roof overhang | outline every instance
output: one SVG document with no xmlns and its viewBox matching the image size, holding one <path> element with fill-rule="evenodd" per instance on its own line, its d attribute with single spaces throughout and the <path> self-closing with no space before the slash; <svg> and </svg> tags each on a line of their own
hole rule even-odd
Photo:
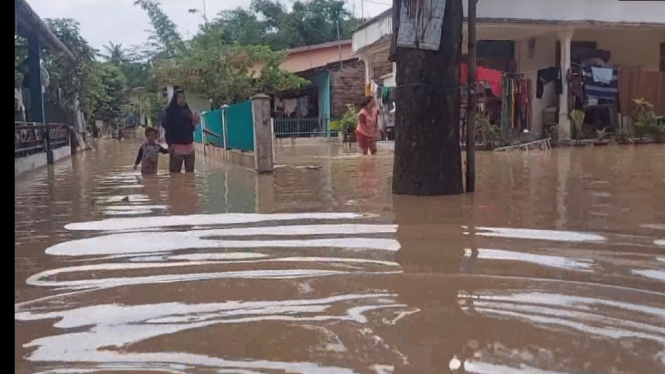
<svg viewBox="0 0 665 374">
<path fill-rule="evenodd" d="M 41 45 L 48 49 L 64 53 L 70 61 L 77 61 L 76 57 L 51 31 L 44 21 L 36 14 L 25 0 L 15 0 L 15 11 L 16 33 L 21 36 L 26 37 L 32 34 L 37 36 Z"/>
</svg>

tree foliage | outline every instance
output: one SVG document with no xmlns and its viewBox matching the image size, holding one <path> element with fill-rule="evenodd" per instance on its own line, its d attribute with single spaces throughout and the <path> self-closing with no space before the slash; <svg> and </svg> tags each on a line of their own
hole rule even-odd
<svg viewBox="0 0 665 374">
<path fill-rule="evenodd" d="M 109 121 L 118 117 L 122 112 L 123 105 L 126 100 L 123 91 L 126 86 L 126 79 L 119 67 L 111 63 L 101 63 L 96 66 L 95 72 L 97 81 L 99 85 L 101 95 L 97 99 L 94 109 L 94 115 L 95 119 Z"/>
<path fill-rule="evenodd" d="M 123 47 L 122 43 L 116 44 L 115 45 L 111 40 L 108 44 L 103 47 L 106 52 L 105 54 L 101 54 L 101 56 L 108 61 L 118 65 L 125 63 L 129 61 L 126 50 Z"/>
<path fill-rule="evenodd" d="M 206 23 L 192 39 L 185 41 L 178 32 L 175 24 L 162 9 L 159 0 L 135 0 L 134 4 L 148 13 L 152 27 L 151 34 L 144 45 L 128 48 L 110 41 L 104 48 L 103 54 L 91 47 L 81 34 L 78 23 L 72 19 L 47 19 L 46 23 L 52 31 L 78 58 L 76 62 L 68 61 L 62 53 L 55 51 L 44 51 L 43 58 L 51 79 L 46 98 L 52 104 L 63 104 L 71 110 L 76 99 L 88 120 L 111 120 L 126 112 L 136 112 L 136 105 L 128 104 L 124 93 L 127 88 L 143 87 L 148 94 L 146 105 L 148 117 L 155 117 L 162 100 L 157 93 L 161 85 L 168 83 L 180 85 L 189 91 L 200 93 L 212 99 L 217 104 L 230 103 L 245 99 L 259 92 L 270 94 L 280 90 L 295 88 L 308 83 L 303 79 L 280 69 L 280 65 L 287 56 L 283 49 L 338 40 L 338 25 L 341 39 L 348 39 L 359 22 L 345 7 L 343 0 L 296 0 L 288 10 L 279 0 L 253 0 L 249 9 L 239 8 L 219 13 L 215 19 Z M 15 37 L 15 85 L 21 85 L 26 70 L 27 43 L 22 37 Z M 103 57 L 105 62 L 98 61 L 95 57 Z"/>
<path fill-rule="evenodd" d="M 207 27 L 217 29 L 225 43 L 237 43 L 245 45 L 267 45 L 276 50 L 329 42 L 338 40 L 337 30 L 339 25 L 339 38 L 343 40 L 351 37 L 353 30 L 361 23 L 345 6 L 345 2 L 341 0 L 297 0 L 293 2 L 290 11 L 278 0 L 253 0 L 249 9 L 237 8 L 233 10 L 219 12 L 217 18 Z"/>
<path fill-rule="evenodd" d="M 72 109 L 75 101 L 86 88 L 86 84 L 92 80 L 96 52 L 81 35 L 78 22 L 72 19 L 60 18 L 58 19 L 45 19 L 46 23 L 53 33 L 77 58 L 75 62 L 68 60 L 64 54 L 58 51 L 44 50 L 42 55 L 50 78 L 50 82 L 46 92 L 48 101 L 54 104 L 64 103 L 67 109 Z M 84 106 L 91 103 L 82 98 L 80 105 Z M 89 113 L 90 108 L 83 108 L 88 110 Z"/>
<path fill-rule="evenodd" d="M 180 86 L 191 92 L 199 93 L 211 99 L 218 105 L 244 100 L 257 93 L 273 93 L 279 90 L 297 88 L 307 81 L 278 68 L 286 57 L 286 52 L 274 51 L 267 45 L 243 45 L 239 43 L 227 44 L 222 34 L 223 30 L 217 27 L 202 27 L 192 40 L 182 44 L 176 52 L 170 55 L 168 59 L 153 58 L 155 82 L 162 85 L 171 84 Z M 136 3 L 147 9 L 143 4 L 149 2 L 150 7 L 149 14 L 155 33 L 165 45 L 170 40 L 182 40 L 179 35 L 176 37 L 171 34 L 178 34 L 172 26 L 172 22 L 162 17 L 163 13 L 159 8 L 159 4 L 151 0 L 140 0 Z M 263 66 L 260 72 L 254 71 L 254 66 Z"/>
<path fill-rule="evenodd" d="M 185 44 L 181 36 L 177 31 L 176 25 L 166 14 L 162 9 L 158 0 L 135 0 L 134 5 L 138 6 L 148 13 L 153 29 L 153 35 L 149 39 L 152 49 L 158 51 L 162 57 L 174 57 L 185 49 Z"/>
<path fill-rule="evenodd" d="M 203 43 L 199 41 L 193 41 L 187 53 L 173 60 L 163 62 L 157 65 L 155 72 L 158 82 L 177 85 L 188 91 L 201 94 L 213 100 L 214 104 L 218 105 L 245 100 L 255 94 L 260 93 L 272 94 L 280 90 L 295 88 L 308 82 L 304 79 L 279 69 L 280 64 L 286 56 L 285 52 L 273 52 L 266 46 L 252 46 L 226 45 L 220 42 L 214 43 Z M 258 72 L 252 68 L 257 64 L 262 64 L 263 68 Z"/>
</svg>

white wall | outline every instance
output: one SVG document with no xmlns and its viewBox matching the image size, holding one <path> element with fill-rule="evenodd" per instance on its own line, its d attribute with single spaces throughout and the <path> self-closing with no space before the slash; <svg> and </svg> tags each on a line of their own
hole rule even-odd
<svg viewBox="0 0 665 374">
<path fill-rule="evenodd" d="M 482 18 L 490 18 L 520 20 L 576 21 L 589 21 L 615 23 L 649 23 L 665 25 L 665 2 L 651 1 L 588 0 L 478 0 L 477 7 L 477 17 Z M 467 3 L 465 0 L 464 4 L 466 17 L 467 11 Z"/>
<path fill-rule="evenodd" d="M 567 23 L 572 24 L 578 24 L 587 22 L 637 24 L 641 23 L 661 25 L 665 26 L 665 1 L 630 1 L 608 0 L 478 0 L 477 13 L 478 18 L 505 20 L 511 20 L 515 22 L 541 21 L 562 22 L 561 28 Z M 353 51 L 355 52 L 374 43 L 383 37 L 392 33 L 392 13 L 389 11 L 381 15 L 373 22 L 362 27 L 354 33 L 352 40 Z M 465 17 L 467 13 L 467 2 L 464 0 Z"/>
<path fill-rule="evenodd" d="M 199 114 L 205 111 L 210 111 L 210 103 L 209 99 L 203 96 L 199 95 L 195 93 L 186 93 L 187 101 L 190 108 L 191 109 L 199 113 Z"/>
<path fill-rule="evenodd" d="M 355 32 L 352 37 L 352 48 L 353 52 L 357 52 L 360 49 L 371 45 L 385 36 L 392 34 L 392 12 L 389 11 L 380 15 L 379 15 L 375 21 L 366 25 Z"/>
</svg>

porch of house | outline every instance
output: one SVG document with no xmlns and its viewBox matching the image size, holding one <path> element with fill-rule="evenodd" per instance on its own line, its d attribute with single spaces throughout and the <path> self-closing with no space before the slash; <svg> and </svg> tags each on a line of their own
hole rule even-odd
<svg viewBox="0 0 665 374">
<path fill-rule="evenodd" d="M 609 117 L 620 114 L 610 122 L 616 127 L 630 122 L 633 110 L 630 100 L 634 98 L 645 97 L 655 106 L 656 114 L 665 115 L 665 72 L 661 64 L 665 42 L 665 26 L 634 26 L 630 27 L 605 24 L 577 26 L 545 26 L 530 24 L 514 34 L 515 58 L 519 71 L 536 84 L 539 70 L 554 66 L 560 66 L 563 76 L 562 93 L 557 95 L 555 84 L 548 84 L 544 86 L 542 98 L 532 97 L 532 131 L 542 135 L 546 108 L 558 114 L 557 122 L 560 139 L 569 139 L 574 132 L 570 119 L 570 95 L 567 75 L 571 67 L 571 59 L 582 51 L 590 49 L 608 50 L 611 54 L 608 65 L 619 69 L 618 80 L 619 93 L 616 98 L 616 105 L 610 108 Z M 628 72 L 653 78 L 630 82 L 626 78 Z"/>
<path fill-rule="evenodd" d="M 274 133 L 277 138 L 292 137 L 324 137 L 330 135 L 330 95 L 331 75 L 329 71 L 315 71 L 302 72 L 298 74 L 308 80 L 309 84 L 301 88 L 274 93 L 271 98 L 272 115 L 274 122 Z"/>
<path fill-rule="evenodd" d="M 42 75 L 44 71 L 41 65 L 41 57 L 44 49 L 60 52 L 65 55 L 70 62 L 74 62 L 77 58 L 51 31 L 42 19 L 35 13 L 27 2 L 23 0 L 15 0 L 15 35 L 25 38 L 27 42 L 27 57 L 26 62 L 28 79 L 23 81 L 28 85 L 21 88 L 27 89 L 25 107 L 21 102 L 23 98 L 20 90 L 15 90 L 15 176 L 42 166 L 51 164 L 76 152 L 76 148 L 71 145 L 78 143 L 82 146 L 82 140 L 77 133 L 83 131 L 82 121 L 58 121 L 58 117 L 49 118 L 45 108 L 43 79 Z M 80 115 L 76 109 L 73 114 Z M 57 123 L 53 122 L 63 122 L 68 124 Z"/>
<path fill-rule="evenodd" d="M 570 139 L 573 130 L 570 119 L 569 94 L 565 75 L 571 67 L 571 57 L 583 49 L 603 49 L 612 53 L 608 64 L 623 70 L 640 71 L 654 75 L 655 79 L 639 79 L 639 83 L 631 83 L 631 88 L 620 86 L 622 101 L 620 106 L 622 120 L 628 120 L 632 111 L 629 99 L 645 96 L 655 107 L 657 115 L 665 115 L 665 72 L 656 73 L 665 69 L 665 25 L 639 25 L 623 26 L 599 23 L 568 24 L 551 22 L 495 22 L 480 21 L 477 27 L 479 65 L 506 72 L 522 73 L 524 78 L 530 80 L 532 87 L 530 100 L 532 111 L 530 132 L 541 137 L 544 131 L 543 123 L 553 120 L 557 124 L 559 139 Z M 367 86 L 372 80 L 386 86 L 394 86 L 396 66 L 377 80 L 375 70 L 388 62 L 391 24 L 387 24 L 374 30 L 384 30 L 383 35 L 371 35 L 372 43 L 357 50 L 356 54 L 364 60 L 366 68 L 365 73 Z M 554 84 L 545 84 L 542 97 L 536 98 L 538 70 L 560 66 L 563 73 L 563 92 L 558 96 Z M 464 24 L 463 51 L 465 55 L 467 47 L 466 38 L 467 30 Z M 390 23 L 390 17 L 376 22 Z M 551 113 L 553 118 L 547 119 L 545 112 Z M 502 43 L 484 43 L 480 42 L 496 41 Z"/>
</svg>

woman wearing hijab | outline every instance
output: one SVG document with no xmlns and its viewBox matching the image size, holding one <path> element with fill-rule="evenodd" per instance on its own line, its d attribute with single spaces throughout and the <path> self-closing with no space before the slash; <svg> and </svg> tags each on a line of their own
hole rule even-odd
<svg viewBox="0 0 665 374">
<path fill-rule="evenodd" d="M 178 90 L 174 94 L 166 110 L 165 129 L 165 136 L 170 155 L 169 166 L 170 173 L 180 173 L 184 163 L 186 173 L 194 172 L 195 157 L 194 142 L 194 137 L 193 133 L 197 124 L 201 122 L 198 115 L 190 109 L 186 102 L 186 98 L 182 90 Z"/>
</svg>

